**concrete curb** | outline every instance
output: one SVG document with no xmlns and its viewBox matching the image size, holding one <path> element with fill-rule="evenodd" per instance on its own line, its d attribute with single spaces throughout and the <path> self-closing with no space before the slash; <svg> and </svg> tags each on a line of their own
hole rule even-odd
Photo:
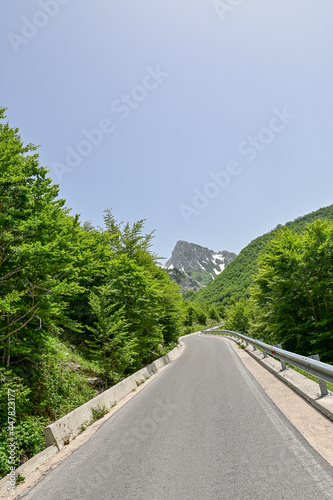
<svg viewBox="0 0 333 500">
<path fill-rule="evenodd" d="M 105 405 L 109 409 L 123 399 L 146 380 L 161 370 L 166 366 L 178 358 L 183 352 L 185 344 L 180 340 L 188 335 L 179 338 L 177 346 L 171 351 L 162 357 L 138 371 L 104 392 L 79 407 L 44 429 L 45 442 L 47 447 L 42 451 L 17 468 L 16 473 L 24 477 L 26 476 L 63 448 L 66 444 L 77 436 L 81 431 L 81 426 L 87 421 L 91 421 L 92 413 L 91 409 Z M 0 480 L 0 498 L 7 498 L 10 476 L 8 475 Z"/>
<path fill-rule="evenodd" d="M 333 394 L 331 393 L 327 396 L 322 397 L 319 393 L 320 389 L 318 383 L 308 378 L 300 373 L 289 367 L 285 370 L 281 370 L 281 362 L 268 355 L 265 359 L 263 352 L 258 350 L 253 350 L 253 346 L 249 346 L 242 350 L 246 352 L 261 365 L 269 371 L 304 399 L 321 413 L 329 419 L 333 421 Z M 236 343 L 240 340 L 229 337 L 221 336 L 221 338 L 225 338 L 231 340 Z"/>
<path fill-rule="evenodd" d="M 42 464 L 48 459 L 54 455 L 60 450 L 54 445 L 43 450 L 39 453 L 20 466 L 15 470 L 17 476 L 19 474 L 24 477 L 37 468 Z M 8 483 L 10 476 L 8 475 L 0 480 L 0 493 L 1 497 L 5 497 L 5 494 L 8 492 L 9 482 Z"/>
</svg>

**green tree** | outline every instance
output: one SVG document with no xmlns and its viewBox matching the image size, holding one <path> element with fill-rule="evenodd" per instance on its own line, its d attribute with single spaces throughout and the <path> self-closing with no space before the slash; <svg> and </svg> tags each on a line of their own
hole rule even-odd
<svg viewBox="0 0 333 500">
<path fill-rule="evenodd" d="M 95 326 L 88 329 L 93 333 L 91 337 L 87 342 L 90 348 L 94 349 L 102 358 L 105 380 L 115 383 L 121 379 L 127 368 L 133 364 L 137 354 L 137 341 L 133 334 L 130 338 L 128 331 L 123 308 L 116 310 L 114 309 L 119 305 L 110 301 L 110 290 L 109 286 L 104 285 L 95 292 L 91 292 L 90 303 L 93 312 L 96 317 Z"/>
<path fill-rule="evenodd" d="M 199 304 L 201 305 L 196 305 L 195 310 L 195 318 L 198 324 L 201 325 L 207 325 L 208 321 L 208 316 L 206 308 L 203 304 Z"/>
<path fill-rule="evenodd" d="M 333 329 L 333 282 L 332 278 L 333 252 L 333 222 L 318 220 L 308 225 L 307 229 L 301 233 L 295 233 L 288 229 L 281 230 L 275 238 L 266 245 L 265 251 L 259 259 L 259 271 L 255 279 L 252 294 L 252 300 L 260 312 L 260 316 L 254 329 L 258 331 L 261 328 L 272 342 L 281 342 L 286 349 L 298 352 L 302 354 L 319 353 L 324 359 L 332 359 L 333 353 L 332 333 Z"/>
<path fill-rule="evenodd" d="M 57 186 L 52 185 L 45 168 L 39 165 L 38 155 L 34 153 L 37 147 L 30 145 L 24 146 L 18 133 L 18 129 L 13 129 L 7 124 L 0 124 L 0 280 L 0 350 L 3 364 L 7 366 L 24 358 L 32 356 L 45 342 L 46 328 L 53 328 L 55 318 L 63 322 L 67 319 L 64 310 L 64 298 L 72 293 L 76 286 L 73 268 L 74 250 L 71 238 L 77 224 L 77 219 L 69 216 L 62 200 L 57 200 L 58 192 Z M 0 119 L 5 118 L 4 109 L 0 109 Z"/>
<path fill-rule="evenodd" d="M 0 123 L 0 366 L 0 370 L 10 381 L 10 387 L 17 386 L 17 406 L 20 423 L 17 427 L 19 453 L 18 462 L 29 458 L 43 448 L 43 426 L 71 411 L 95 395 L 95 390 L 87 384 L 87 374 L 102 376 L 109 382 L 114 382 L 158 357 L 177 341 L 182 329 L 184 304 L 178 287 L 171 282 L 166 272 L 157 265 L 157 258 L 151 250 L 153 233 L 143 234 L 144 219 L 131 225 L 116 222 L 110 210 L 105 210 L 105 228 L 94 228 L 90 222 L 80 223 L 78 216 L 71 216 L 63 200 L 58 199 L 58 188 L 47 176 L 47 170 L 40 165 L 35 146 L 23 144 L 16 128 Z M 0 474 L 6 473 L 6 423 L 0 419 Z M 3 398 L 7 391 L 0 391 L 0 406 L 4 404 Z M 5 110 L 0 108 L 0 121 L 5 118 Z"/>
<path fill-rule="evenodd" d="M 185 315 L 185 311 L 184 302 L 178 286 L 170 279 L 167 272 L 154 263 L 154 264 L 150 269 L 155 285 L 157 296 L 158 320 L 160 327 L 161 325 L 164 342 L 166 346 L 173 347 L 177 341 L 182 329 Z"/>
<path fill-rule="evenodd" d="M 218 322 L 220 319 L 220 315 L 217 307 L 215 306 L 217 305 L 211 305 L 208 310 L 208 314 L 209 318 Z"/>
<path fill-rule="evenodd" d="M 194 306 L 192 303 L 188 303 L 186 306 L 184 324 L 184 326 L 190 327 L 193 326 L 194 321 L 196 316 L 196 311 Z"/>
<path fill-rule="evenodd" d="M 121 255 L 120 257 L 111 261 L 109 271 L 108 282 L 110 289 L 110 299 L 112 303 L 117 305 L 115 310 L 122 310 L 127 323 L 129 333 L 137 339 L 138 349 L 138 367 L 143 363 L 151 362 L 159 351 L 159 347 L 163 345 L 163 330 L 159 322 L 158 295 L 154 281 L 150 273 L 133 261 L 128 259 L 126 255 Z"/>
<path fill-rule="evenodd" d="M 225 328 L 229 330 L 238 331 L 239 333 L 248 334 L 249 330 L 250 322 L 250 308 L 248 300 L 242 298 L 237 301 L 234 299 L 232 299 L 229 306 L 226 311 L 225 322 Z"/>
</svg>

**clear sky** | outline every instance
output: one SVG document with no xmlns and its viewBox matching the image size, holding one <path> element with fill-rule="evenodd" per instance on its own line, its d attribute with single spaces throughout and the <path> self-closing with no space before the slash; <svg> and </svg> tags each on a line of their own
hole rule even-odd
<svg viewBox="0 0 333 500">
<path fill-rule="evenodd" d="M 176 241 L 180 239 L 206 246 L 216 251 L 226 250 L 238 252 L 254 238 L 287 221 L 333 203 L 333 172 L 332 155 L 333 133 L 333 0 L 158 0 L 0 0 L 1 71 L 0 88 L 0 105 L 8 108 L 7 115 L 10 125 L 19 127 L 23 140 L 40 146 L 41 163 L 50 169 L 51 178 L 60 185 L 60 195 L 67 200 L 67 206 L 97 226 L 103 225 L 103 210 L 110 207 L 118 221 L 147 220 L 146 231 L 156 229 L 154 249 L 160 256 L 169 257 Z"/>
</svg>

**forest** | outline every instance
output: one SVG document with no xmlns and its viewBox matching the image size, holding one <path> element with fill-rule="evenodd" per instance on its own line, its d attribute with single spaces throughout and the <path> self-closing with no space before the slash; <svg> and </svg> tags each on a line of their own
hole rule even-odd
<svg viewBox="0 0 333 500">
<path fill-rule="evenodd" d="M 81 222 L 79 215 L 72 215 L 64 200 L 59 197 L 59 186 L 52 183 L 46 168 L 40 165 L 36 146 L 22 143 L 18 128 L 12 128 L 5 120 L 5 108 L 0 108 L 0 283 L 0 477 L 8 473 L 8 391 L 15 391 L 15 406 L 16 465 L 20 465 L 44 448 L 43 428 L 124 378 L 172 349 L 178 341 L 179 336 L 197 330 L 220 317 L 215 307 L 190 303 L 183 298 L 177 285 L 171 281 L 152 250 L 153 233 L 144 234 L 144 219 L 131 224 L 116 222 L 111 209 L 104 210 L 104 228 L 96 228 L 89 222 Z"/>
</svg>

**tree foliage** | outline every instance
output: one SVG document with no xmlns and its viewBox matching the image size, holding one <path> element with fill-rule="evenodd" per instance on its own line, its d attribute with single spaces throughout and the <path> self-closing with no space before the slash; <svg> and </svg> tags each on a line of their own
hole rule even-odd
<svg viewBox="0 0 333 500">
<path fill-rule="evenodd" d="M 23 146 L 17 129 L 10 128 L 8 124 L 0 124 L 0 283 L 0 342 L 3 364 L 10 366 L 12 357 L 16 360 L 23 357 L 29 357 L 38 345 L 43 345 L 45 329 L 53 326 L 55 321 L 70 323 L 63 313 L 66 297 L 73 293 L 76 287 L 74 259 L 76 251 L 72 238 L 78 226 L 77 219 L 69 216 L 62 200 L 57 200 L 58 190 L 47 177 L 47 170 L 39 165 L 38 154 L 32 154 L 36 149 L 33 145 Z M 0 111 L 0 117 L 4 118 L 4 110 Z"/>
<path fill-rule="evenodd" d="M 309 224 L 303 232 L 297 233 L 286 228 L 278 233 L 275 238 L 266 245 L 265 252 L 259 257 L 259 271 L 255 278 L 252 293 L 252 298 L 256 311 L 257 319 L 253 326 L 253 331 L 259 334 L 272 342 L 282 343 L 285 349 L 307 355 L 317 353 L 324 359 L 332 361 L 333 355 L 333 222 L 329 221 L 318 220 Z"/>
<path fill-rule="evenodd" d="M 247 299 L 240 298 L 238 302 L 233 297 L 225 313 L 225 325 L 224 325 L 226 329 L 236 331 L 247 335 L 249 331 L 251 314 L 249 304 Z"/>
</svg>

